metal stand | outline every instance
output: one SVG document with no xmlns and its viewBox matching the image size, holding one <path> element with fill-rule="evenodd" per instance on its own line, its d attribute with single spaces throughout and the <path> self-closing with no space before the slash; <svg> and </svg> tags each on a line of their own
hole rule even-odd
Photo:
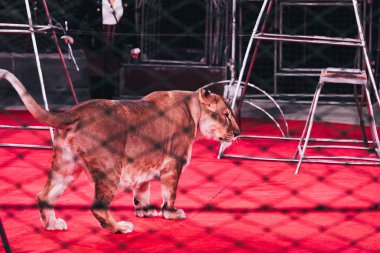
<svg viewBox="0 0 380 253">
<path fill-rule="evenodd" d="M 352 9 L 352 1 L 350 0 L 339 1 L 327 0 L 312 0 L 308 1 L 304 0 L 276 0 L 275 17 L 275 25 L 280 34 L 284 34 L 287 29 L 285 24 L 287 19 L 291 14 L 284 14 L 289 10 L 295 9 L 299 11 L 302 9 L 302 13 L 296 13 L 304 16 L 305 24 L 298 25 L 303 28 L 302 29 L 301 33 L 306 34 L 308 33 L 308 21 L 307 10 L 318 11 L 314 8 L 331 8 L 332 12 L 336 8 L 344 14 Z M 279 95 L 284 95 L 279 93 L 280 88 L 278 80 L 280 79 L 299 77 L 310 79 L 312 76 L 315 80 L 319 75 L 322 68 L 321 67 L 299 66 L 303 64 L 307 64 L 307 56 L 305 45 L 298 47 L 304 49 L 301 51 L 296 51 L 300 53 L 298 57 L 302 59 L 302 63 L 296 64 L 296 66 L 289 66 L 286 60 L 284 44 L 280 41 L 274 43 L 274 72 L 273 93 Z M 363 0 L 358 0 L 359 12 L 361 16 L 363 25 L 364 33 L 365 35 L 366 24 L 368 24 L 369 31 L 371 31 L 372 19 L 372 13 L 367 11 L 373 9 L 367 7 L 373 3 Z M 362 68 L 362 56 L 360 48 L 356 48 L 355 61 L 354 66 L 345 66 L 348 68 Z M 352 93 L 345 94 L 341 94 L 337 91 L 332 94 L 321 94 L 321 96 L 331 97 L 335 98 L 339 97 L 350 96 Z M 371 32 L 367 34 L 369 43 L 368 46 L 368 50 L 371 51 L 371 43 L 372 37 Z M 322 61 L 320 65 L 324 67 L 330 66 L 329 63 Z M 311 95 L 313 94 L 297 94 L 300 98 Z M 345 47 L 343 52 L 346 52 L 352 49 L 349 47 Z M 322 45 L 319 49 L 327 49 L 327 44 L 324 48 Z M 322 12 L 320 17 L 323 17 Z M 322 64 L 328 64 L 323 66 Z"/>
<path fill-rule="evenodd" d="M 21 33 L 30 34 L 31 36 L 33 47 L 41 89 L 45 109 L 49 111 L 49 109 L 41 67 L 35 33 L 44 33 L 48 30 L 51 30 L 54 41 L 62 64 L 64 69 L 66 78 L 70 86 L 72 94 L 74 98 L 75 103 L 79 103 L 78 102 L 71 79 L 69 75 L 65 61 L 58 43 L 58 40 L 54 29 L 60 29 L 62 28 L 53 25 L 51 17 L 45 0 L 42 1 L 48 22 L 48 25 L 34 25 L 33 22 L 30 7 L 29 0 L 25 0 L 25 5 L 27 13 L 28 24 L 20 24 L 0 23 L 0 33 Z M 22 129 L 25 130 L 33 129 L 34 130 L 45 130 L 49 129 L 52 141 L 54 140 L 53 128 L 34 126 L 24 127 L 0 125 L 0 128 Z M 17 144 L 1 143 L 0 147 L 12 147 L 35 148 L 50 149 L 51 146 L 36 145 L 24 144 Z"/>
<path fill-rule="evenodd" d="M 295 159 L 299 156 L 298 164 L 296 169 L 295 174 L 299 173 L 302 163 L 306 159 L 314 159 L 318 162 L 330 161 L 343 161 L 347 164 L 353 163 L 358 164 L 362 164 L 363 160 L 367 162 L 364 164 L 375 164 L 380 165 L 380 152 L 379 150 L 380 144 L 375 122 L 367 76 L 365 72 L 357 69 L 344 69 L 328 68 L 323 70 L 322 71 L 320 77 L 307 120 L 306 121 L 305 127 L 301 136 L 294 159 Z M 373 147 L 369 149 L 367 140 L 363 129 L 363 144 L 368 147 L 334 145 L 320 146 L 322 145 L 308 146 L 308 145 L 315 115 L 318 101 L 322 88 L 325 83 L 346 84 L 361 85 L 363 93 L 366 98 L 368 114 L 370 122 L 371 133 L 373 141 L 372 140 Z M 329 148 L 352 149 L 365 149 L 370 151 L 374 150 L 379 158 L 363 158 L 348 156 L 305 156 L 306 148 Z M 352 142 L 352 140 L 345 140 L 345 142 Z M 358 116 L 362 117 L 360 112 Z"/>
<path fill-rule="evenodd" d="M 239 113 L 244 99 L 245 91 L 248 85 L 253 65 L 257 52 L 260 40 L 268 40 L 273 41 L 318 44 L 344 46 L 358 47 L 362 49 L 364 64 L 365 65 L 371 86 L 369 84 L 365 86 L 369 110 L 373 113 L 373 109 L 369 99 L 370 93 L 369 89 L 372 87 L 373 93 L 378 104 L 380 100 L 376 86 L 374 76 L 370 64 L 363 32 L 361 22 L 359 17 L 357 0 L 341 0 L 335 2 L 351 2 L 354 10 L 359 37 L 358 39 L 354 38 L 343 38 L 320 36 L 309 36 L 265 33 L 265 24 L 273 5 L 274 0 L 264 0 L 247 47 L 232 101 L 232 109 L 234 109 L 237 104 L 242 80 L 246 67 L 248 59 L 254 41 L 256 38 L 256 47 L 253 53 L 252 60 L 249 68 L 238 108 Z M 226 157 L 258 160 L 277 161 L 298 162 L 297 158 L 270 158 L 250 156 L 246 156 L 235 154 L 224 154 L 225 148 L 223 142 L 219 151 L 218 157 Z M 237 138 L 256 138 L 288 140 L 301 140 L 299 138 L 245 135 L 241 135 Z M 320 162 L 322 161 L 308 159 L 303 162 Z M 371 126 L 376 130 L 374 118 Z M 375 143 L 377 146 L 378 138 L 374 138 Z M 333 162 L 336 163 L 346 163 L 348 162 Z M 327 140 L 318 140 L 321 141 L 329 141 Z M 302 2 L 309 2 L 305 0 Z M 259 27 L 262 22 L 261 28 Z M 374 129 L 372 132 L 376 132 Z"/>
</svg>

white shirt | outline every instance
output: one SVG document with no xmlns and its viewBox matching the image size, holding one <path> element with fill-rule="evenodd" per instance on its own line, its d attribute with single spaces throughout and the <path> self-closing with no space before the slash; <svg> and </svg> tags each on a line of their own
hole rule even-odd
<svg viewBox="0 0 380 253">
<path fill-rule="evenodd" d="M 109 0 L 102 0 L 102 16 L 103 24 L 108 25 L 115 25 L 121 18 L 123 14 L 123 9 L 122 0 L 116 0 L 114 1 L 114 5 L 111 7 Z M 114 16 L 113 12 L 115 12 L 115 16 Z M 116 16 L 117 20 L 116 22 L 115 17 Z"/>
</svg>

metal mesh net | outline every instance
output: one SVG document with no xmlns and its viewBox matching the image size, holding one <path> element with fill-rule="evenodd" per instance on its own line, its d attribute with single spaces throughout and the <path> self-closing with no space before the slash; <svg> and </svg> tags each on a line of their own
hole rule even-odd
<svg viewBox="0 0 380 253">
<path fill-rule="evenodd" d="M 176 206 L 183 208 L 188 218 L 182 221 L 173 221 L 157 218 L 142 219 L 134 216 L 133 196 L 131 192 L 118 192 L 111 205 L 111 211 L 117 220 L 129 220 L 135 225 L 135 231 L 126 235 L 114 235 L 99 227 L 90 210 L 95 188 L 83 173 L 65 192 L 54 207 L 58 215 L 70 225 L 67 232 L 46 231 L 40 224 L 36 196 L 43 187 L 49 174 L 52 158 L 52 149 L 31 149 L 15 147 L 1 147 L 0 200 L 0 216 L 2 223 L 2 249 L 8 251 L 6 241 L 14 252 L 81 252 L 85 251 L 172 252 L 374 252 L 380 251 L 379 166 L 367 166 L 306 163 L 299 176 L 294 176 L 295 162 L 274 162 L 229 158 L 217 159 L 220 143 L 200 137 L 195 141 L 191 163 L 181 177 L 178 189 Z M 194 90 L 211 83 L 225 80 L 239 73 L 249 38 L 260 8 L 262 1 L 237 1 L 236 14 L 232 10 L 232 1 L 217 0 L 209 1 L 136 0 L 123 2 L 127 5 L 116 36 L 121 64 L 118 73 L 116 99 L 140 98 L 152 91 L 181 89 Z M 290 137 L 299 137 L 304 127 L 306 117 L 319 75 L 300 76 L 288 70 L 330 67 L 363 67 L 361 52 L 357 48 L 270 42 L 262 41 L 250 81 L 280 100 L 289 125 Z M 313 1 L 320 5 L 310 6 L 293 4 L 306 1 L 275 1 L 275 8 L 268 21 L 267 32 L 356 38 L 357 30 L 350 1 Z M 83 46 L 88 37 L 105 35 L 91 28 L 91 16 L 75 16 L 78 11 L 75 1 L 51 1 L 47 2 L 58 36 L 66 35 L 74 36 L 73 53 L 81 71 L 76 70 L 65 43 L 60 42 L 80 102 L 88 100 L 90 79 L 87 70 L 88 65 Z M 325 87 L 324 93 L 329 95 L 319 111 L 313 131 L 313 137 L 363 138 L 353 98 L 354 87 L 342 86 Z M 0 33 L 0 67 L 12 71 L 41 104 L 42 98 L 30 34 L 7 33 Z M 36 34 L 48 98 L 53 110 L 62 110 L 73 102 L 50 31 Z M 292 157 L 297 148 L 297 142 L 272 139 L 249 141 L 240 137 L 226 152 L 282 158 Z M 376 81 L 378 78 L 379 46 L 379 3 L 375 1 L 358 1 Z M 14 106 L 21 105 L 20 99 L 7 82 L 1 81 L 1 125 L 29 127 L 39 124 L 29 113 Z M 242 134 L 259 134 L 280 137 L 277 127 L 262 112 L 244 103 L 241 121 Z M 137 130 L 157 119 L 163 119 L 186 134 L 188 127 L 170 117 L 170 111 L 177 108 L 153 111 L 154 118 L 142 118 L 128 128 L 150 145 L 141 156 L 162 148 L 165 140 L 139 135 Z M 0 128 L 0 143 L 25 143 L 51 146 L 51 138 L 47 130 L 29 130 Z M 25 1 L 0 1 L 0 23 L 28 24 Z M 111 152 L 121 152 L 110 145 L 120 134 L 118 127 L 125 124 L 105 110 L 90 121 L 105 120 L 115 132 L 109 140 L 100 140 L 97 144 Z M 34 24 L 48 24 L 41 1 L 29 1 Z M 281 117 L 275 108 L 265 102 L 257 91 L 249 89 L 246 98 L 265 108 L 276 118 Z M 159 181 L 151 184 L 152 204 L 160 206 L 162 202 Z M 347 155 L 352 151 L 319 148 L 314 152 L 328 156 L 337 154 Z M 232 56 L 232 25 L 234 14 L 236 19 L 236 53 Z M 131 58 L 131 48 L 142 49 L 138 59 Z M 362 151 L 353 155 L 376 157 L 372 152 Z M 88 139 L 97 140 L 97 133 L 88 132 Z M 217 92 L 222 93 L 224 88 L 217 85 Z M 370 137 L 370 131 L 367 125 L 365 130 Z"/>
</svg>

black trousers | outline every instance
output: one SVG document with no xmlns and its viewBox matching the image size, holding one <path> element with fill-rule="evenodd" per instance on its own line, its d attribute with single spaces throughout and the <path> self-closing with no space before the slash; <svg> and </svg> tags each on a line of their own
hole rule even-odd
<svg viewBox="0 0 380 253">
<path fill-rule="evenodd" d="M 93 99 L 111 99 L 114 97 L 117 86 L 118 80 L 117 75 L 108 75 L 106 76 L 90 76 L 90 97 Z"/>
<path fill-rule="evenodd" d="M 103 25 L 103 32 L 101 37 L 98 41 L 98 45 L 93 47 L 89 47 L 85 50 L 87 62 L 87 68 L 89 76 L 90 82 L 90 95 L 92 99 L 112 99 L 117 88 L 118 82 L 118 73 L 120 66 L 120 52 L 116 49 L 114 45 L 115 25 Z"/>
</svg>

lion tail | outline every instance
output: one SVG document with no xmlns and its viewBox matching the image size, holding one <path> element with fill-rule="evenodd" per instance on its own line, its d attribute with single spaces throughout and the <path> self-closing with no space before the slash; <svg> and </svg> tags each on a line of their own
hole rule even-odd
<svg viewBox="0 0 380 253">
<path fill-rule="evenodd" d="M 29 93 L 24 86 L 19 80 L 18 78 L 8 71 L 0 68 L 0 80 L 4 79 L 10 82 L 20 97 L 26 107 L 31 114 L 39 121 L 45 124 L 54 128 L 60 129 L 64 129 L 69 128 L 72 123 L 76 121 L 75 117 L 71 115 L 63 113 L 56 113 L 50 112 L 41 107 Z"/>
</svg>

